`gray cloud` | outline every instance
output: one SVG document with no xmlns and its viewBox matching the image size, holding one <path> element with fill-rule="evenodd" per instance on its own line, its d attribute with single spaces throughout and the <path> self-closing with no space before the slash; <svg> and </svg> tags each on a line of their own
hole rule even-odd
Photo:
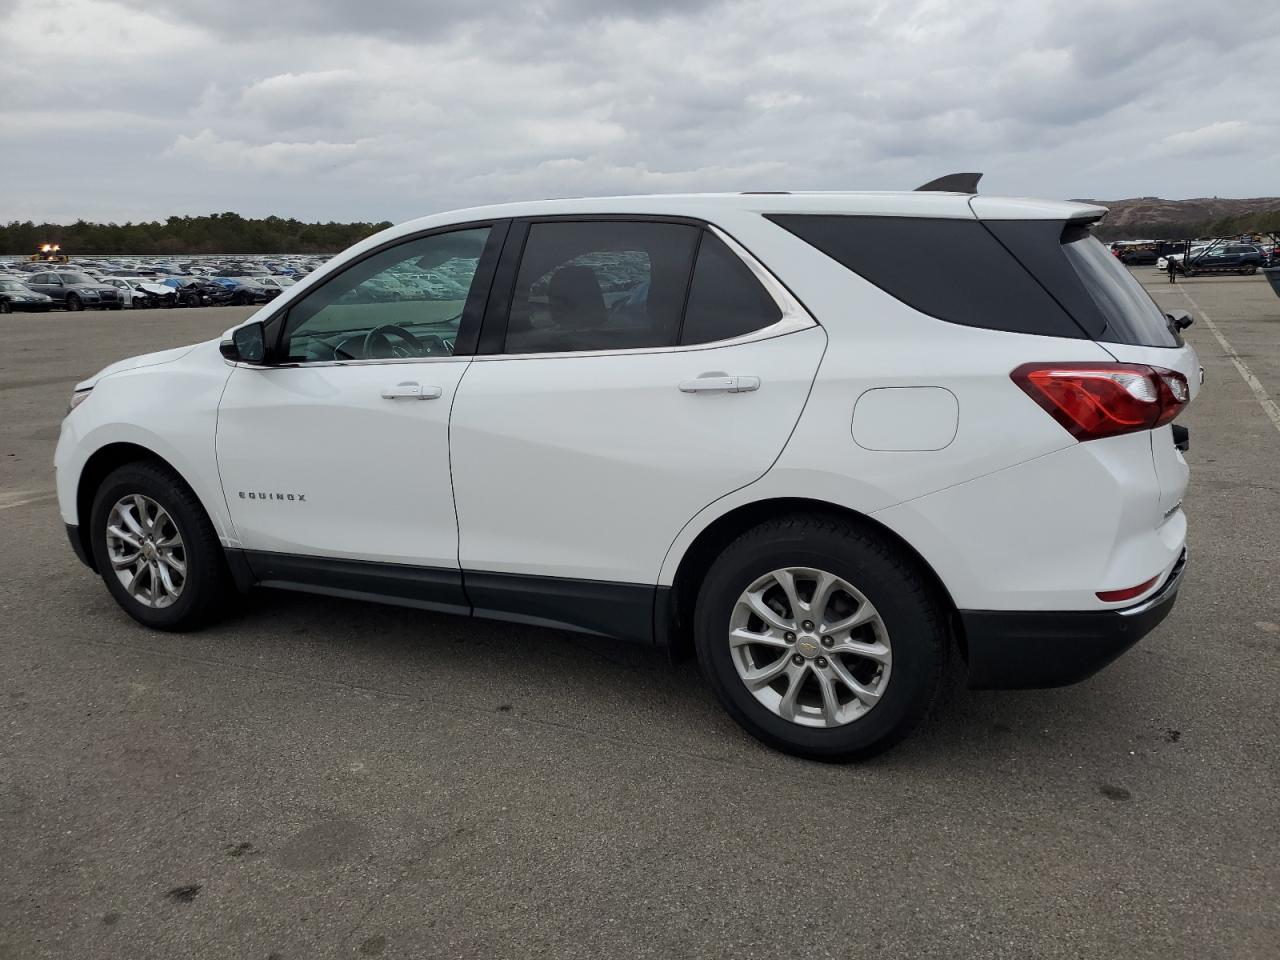
<svg viewBox="0 0 1280 960">
<path fill-rule="evenodd" d="M 0 217 L 128 219 L 228 209 L 326 219 L 404 219 L 435 210 L 521 197 L 684 190 L 907 188 L 951 169 L 985 169 L 987 191 L 1052 196 L 1271 194 L 1280 146 L 1280 106 L 1259 73 L 1280 40 L 1280 9 L 1251 4 L 1246 17 L 1211 16 L 1161 0 L 1058 0 L 1017 6 L 1004 0 L 837 0 L 631 3 L 591 0 L 479 4 L 286 0 L 267 6 L 242 0 L 176 0 L 161 11 L 145 0 L 0 0 L 0 25 L 9 43 L 0 65 L 6 177 L 0 178 Z"/>
</svg>

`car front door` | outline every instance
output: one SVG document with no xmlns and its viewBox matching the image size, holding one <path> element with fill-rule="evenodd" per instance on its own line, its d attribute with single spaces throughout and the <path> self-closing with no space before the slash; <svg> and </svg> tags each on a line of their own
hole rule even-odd
<svg viewBox="0 0 1280 960">
<path fill-rule="evenodd" d="M 460 531 L 460 555 L 468 596 L 479 613 L 650 639 L 654 590 L 665 553 L 682 527 L 707 504 L 761 477 L 777 458 L 798 419 L 826 344 L 825 334 L 790 295 L 726 235 L 692 222 L 560 219 L 513 224 L 481 336 L 481 352 L 470 366 L 455 401 L 451 429 L 451 453 Z"/>
<path fill-rule="evenodd" d="M 266 366 L 238 365 L 229 378 L 219 409 L 216 450 L 224 493 L 241 547 L 256 577 L 268 583 L 317 584 L 330 590 L 398 596 L 412 602 L 449 609 L 465 608 L 457 562 L 457 529 L 449 467 L 449 411 L 472 350 L 505 225 L 489 223 L 423 235 L 387 246 L 346 266 L 282 310 L 267 326 L 278 359 Z M 446 296 L 419 295 L 389 302 L 373 293 L 390 277 L 413 277 L 428 271 L 444 271 L 454 280 Z"/>
</svg>

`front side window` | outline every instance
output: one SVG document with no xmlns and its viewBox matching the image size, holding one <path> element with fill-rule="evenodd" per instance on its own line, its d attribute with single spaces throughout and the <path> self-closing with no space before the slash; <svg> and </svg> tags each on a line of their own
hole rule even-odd
<svg viewBox="0 0 1280 960">
<path fill-rule="evenodd" d="M 669 346 L 676 344 L 699 228 L 682 224 L 623 221 L 536 222 L 530 226 L 512 296 L 504 353 L 513 354 L 614 350 Z"/>
<path fill-rule="evenodd" d="M 490 231 L 487 226 L 418 238 L 382 251 L 343 270 L 290 307 L 283 332 L 282 351 L 290 363 L 377 359 L 402 359 L 451 355 L 471 288 Z"/>
</svg>

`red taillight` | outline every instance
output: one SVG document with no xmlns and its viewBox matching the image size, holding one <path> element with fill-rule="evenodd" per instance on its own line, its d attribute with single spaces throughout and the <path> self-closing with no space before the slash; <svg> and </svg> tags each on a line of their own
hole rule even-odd
<svg viewBox="0 0 1280 960">
<path fill-rule="evenodd" d="M 1143 594 L 1155 584 L 1158 577 L 1152 577 L 1151 579 L 1133 587 L 1119 590 L 1097 592 L 1096 597 L 1105 602 L 1119 602 L 1135 598 Z"/>
<path fill-rule="evenodd" d="M 1078 440 L 1085 441 L 1158 427 L 1173 420 L 1189 401 L 1190 393 L 1187 378 L 1175 371 L 1140 364 L 1114 363 L 1066 362 L 1056 364 L 1032 363 L 1021 365 L 1010 374 L 1012 380 Z"/>
</svg>

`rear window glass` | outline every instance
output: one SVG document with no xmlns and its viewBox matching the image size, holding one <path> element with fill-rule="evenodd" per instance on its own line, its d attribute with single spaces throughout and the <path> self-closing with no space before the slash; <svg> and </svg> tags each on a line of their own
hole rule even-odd
<svg viewBox="0 0 1280 960">
<path fill-rule="evenodd" d="M 1083 338 L 1086 332 L 978 220 L 965 219 L 825 215 L 775 215 L 768 218 L 910 307 L 941 320 L 981 328 L 1056 337 Z"/>
<path fill-rule="evenodd" d="M 1097 339 L 1102 341 L 1159 347 L 1177 347 L 1182 343 L 1171 330 L 1167 318 L 1141 285 L 1119 261 L 1084 227 L 1068 226 L 1062 236 L 1062 250 L 1075 273 L 1105 319 L 1106 325 Z"/>
</svg>

